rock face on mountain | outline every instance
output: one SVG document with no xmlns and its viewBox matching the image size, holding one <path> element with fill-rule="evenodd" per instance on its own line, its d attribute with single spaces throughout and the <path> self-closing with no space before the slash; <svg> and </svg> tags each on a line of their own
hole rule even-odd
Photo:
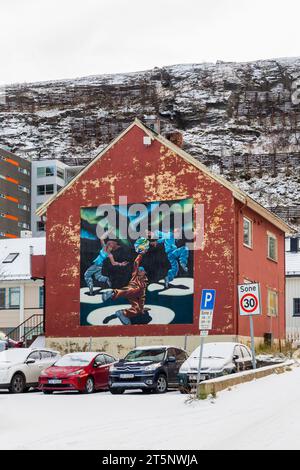
<svg viewBox="0 0 300 470">
<path fill-rule="evenodd" d="M 21 156 L 25 154 L 35 158 L 56 158 L 71 164 L 84 164 L 137 117 L 145 122 L 153 116 L 160 119 L 161 134 L 177 129 L 183 133 L 185 149 L 215 171 L 224 174 L 262 203 L 269 206 L 294 206 L 300 203 L 300 174 L 298 169 L 300 156 L 300 58 L 241 63 L 208 63 L 170 66 L 136 73 L 94 76 L 80 79 L 6 86 L 5 93 L 0 94 L 0 146 L 8 147 Z"/>
</svg>

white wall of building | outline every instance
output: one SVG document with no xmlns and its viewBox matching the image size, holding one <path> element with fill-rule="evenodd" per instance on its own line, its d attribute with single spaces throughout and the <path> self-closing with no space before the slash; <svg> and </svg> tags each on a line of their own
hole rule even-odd
<svg viewBox="0 0 300 470">
<path fill-rule="evenodd" d="M 292 340 L 300 340 L 300 319 L 299 313 L 295 310 L 300 307 L 295 304 L 295 299 L 299 299 L 297 302 L 300 306 L 300 250 L 299 236 L 295 236 L 291 241 L 291 237 L 286 239 L 286 251 L 285 255 L 286 259 L 286 327 L 287 339 Z"/>
<path fill-rule="evenodd" d="M 39 205 L 43 204 L 51 197 L 58 192 L 58 190 L 70 181 L 83 167 L 79 166 L 74 167 L 65 164 L 58 160 L 48 160 L 32 161 L 31 191 L 31 229 L 33 237 L 38 237 L 45 236 L 45 232 L 38 230 L 38 222 L 41 222 L 41 218 L 36 215 L 35 212 Z M 38 187 L 43 185 L 53 185 L 53 194 L 38 195 Z M 48 167 L 54 169 L 54 176 L 38 176 L 38 169 L 46 168 Z M 59 172 L 63 172 L 63 176 L 59 176 Z"/>
<path fill-rule="evenodd" d="M 7 332 L 16 327 L 33 315 L 38 314 L 43 314 L 44 309 L 40 302 L 40 288 L 43 288 L 44 282 L 41 280 L 32 281 L 34 280 L 19 281 L 15 280 L 6 282 L 0 281 L 0 288 L 1 290 L 5 289 L 5 306 L 0 305 L 0 331 Z M 15 289 L 16 287 L 20 292 L 20 301 L 18 307 L 10 308 L 9 295 L 10 289 Z M 25 294 L 22 301 L 22 291 Z"/>
<path fill-rule="evenodd" d="M 38 228 L 37 223 L 41 221 L 40 217 L 35 214 L 36 209 L 42 204 L 55 194 L 56 194 L 58 190 L 66 184 L 67 178 L 66 169 L 68 166 L 61 162 L 57 160 L 43 160 L 39 161 L 32 161 L 31 194 L 31 227 L 32 233 L 34 237 L 45 236 L 45 231 L 39 231 Z M 53 194 L 38 195 L 38 187 L 43 185 L 53 185 Z M 53 168 L 54 172 L 54 176 L 38 176 L 38 169 L 45 168 L 45 167 Z M 58 170 L 61 170 L 63 173 L 63 177 L 58 176 Z"/>
</svg>

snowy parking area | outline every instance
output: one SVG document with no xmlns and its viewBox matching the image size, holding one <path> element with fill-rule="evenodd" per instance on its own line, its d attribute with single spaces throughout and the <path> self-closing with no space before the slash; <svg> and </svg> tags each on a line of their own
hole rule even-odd
<svg viewBox="0 0 300 470">
<path fill-rule="evenodd" d="M 300 449 L 299 433 L 300 413 L 300 367 L 295 367 L 292 371 L 236 386 L 232 389 L 219 393 L 216 399 L 187 403 L 187 396 L 175 391 L 162 395 L 145 395 L 138 391 L 114 396 L 107 392 L 99 392 L 92 395 L 65 394 L 44 395 L 38 391 L 20 395 L 11 395 L 4 391 L 0 391 L 0 449 L 178 449 Z"/>
</svg>

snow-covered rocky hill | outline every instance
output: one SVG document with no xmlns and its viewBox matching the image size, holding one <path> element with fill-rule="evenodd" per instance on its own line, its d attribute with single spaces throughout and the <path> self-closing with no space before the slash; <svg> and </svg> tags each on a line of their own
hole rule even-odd
<svg viewBox="0 0 300 470">
<path fill-rule="evenodd" d="M 8 147 L 19 155 L 28 155 L 33 158 L 57 158 L 72 164 L 85 163 L 137 117 L 145 121 L 146 116 L 160 117 L 161 134 L 175 129 L 180 130 L 184 137 L 184 148 L 215 171 L 225 175 L 263 204 L 271 207 L 300 205 L 300 58 L 293 58 L 243 63 L 208 63 L 170 66 L 136 73 L 94 76 L 70 80 L 25 84 L 8 85 L 0 96 L 0 146 Z"/>
</svg>

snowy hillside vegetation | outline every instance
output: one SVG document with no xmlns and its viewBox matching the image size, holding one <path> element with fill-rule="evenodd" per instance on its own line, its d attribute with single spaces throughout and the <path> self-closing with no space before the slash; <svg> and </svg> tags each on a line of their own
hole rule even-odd
<svg viewBox="0 0 300 470">
<path fill-rule="evenodd" d="M 270 207 L 286 206 L 293 207 L 300 203 L 300 176 L 299 172 L 300 148 L 300 69 L 300 58 L 294 58 L 242 63 L 208 63 L 170 66 L 136 73 L 94 76 L 71 80 L 13 85 L 7 86 L 0 100 L 0 146 L 8 147 L 19 155 L 27 155 L 33 158 L 56 158 L 72 164 L 86 163 L 91 158 L 137 117 L 144 121 L 148 115 L 160 118 L 161 134 L 177 129 L 183 133 L 185 149 L 216 172 L 224 174 L 260 202 Z"/>
</svg>

